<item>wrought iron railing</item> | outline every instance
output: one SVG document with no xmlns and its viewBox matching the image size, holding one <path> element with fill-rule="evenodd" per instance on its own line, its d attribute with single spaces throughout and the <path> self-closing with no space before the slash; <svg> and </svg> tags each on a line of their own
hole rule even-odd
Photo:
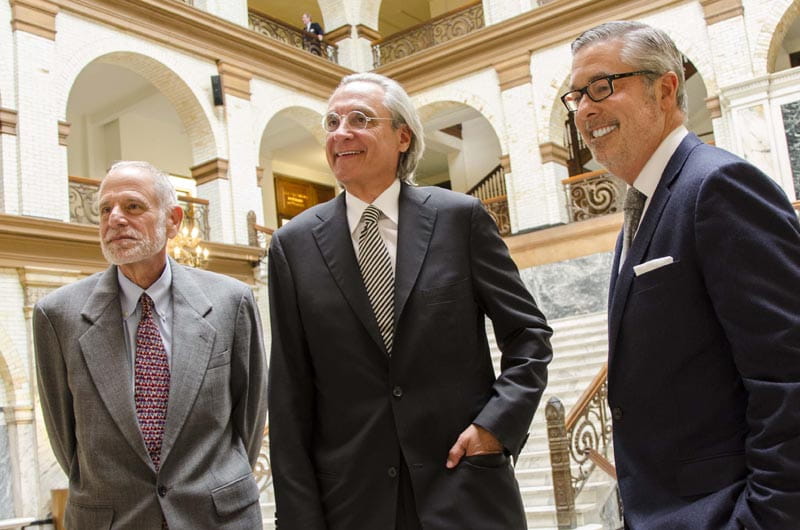
<svg viewBox="0 0 800 530">
<path fill-rule="evenodd" d="M 484 27 L 484 16 L 482 2 L 478 1 L 433 18 L 428 21 L 389 36 L 373 44 L 373 62 L 375 67 L 397 60 L 417 52 L 462 36 Z"/>
<path fill-rule="evenodd" d="M 253 471 L 260 492 L 262 492 L 268 489 L 272 483 L 272 477 L 269 450 L 269 428 L 267 425 L 264 430 L 262 442 L 257 461 Z"/>
<path fill-rule="evenodd" d="M 625 183 L 605 170 L 599 170 L 578 175 L 562 180 L 565 190 L 570 222 L 580 221 L 622 211 L 625 192 Z"/>
<path fill-rule="evenodd" d="M 70 222 L 77 223 L 98 225 L 100 220 L 98 205 L 98 195 L 100 180 L 81 177 L 69 176 L 69 202 Z M 209 240 L 210 228 L 208 219 L 209 215 L 209 200 L 185 196 L 178 196 L 178 202 L 184 212 L 184 224 L 190 228 L 197 227 L 199 236 L 205 240 Z"/>
<path fill-rule="evenodd" d="M 612 438 L 612 425 L 607 403 L 607 365 L 604 365 L 584 392 L 566 419 L 563 405 L 557 397 L 552 397 L 548 402 L 545 410 L 555 499 L 557 522 L 559 528 L 575 528 L 576 522 L 575 499 L 581 491 L 595 467 L 599 467 L 616 480 L 616 470 L 607 458 Z"/>
<path fill-rule="evenodd" d="M 338 46 L 323 39 L 319 40 L 318 36 L 304 31 L 256 10 L 250 9 L 248 18 L 250 29 L 258 33 L 325 58 L 334 63 L 338 63 Z"/>
<path fill-rule="evenodd" d="M 504 168 L 499 164 L 466 193 L 481 200 L 485 208 L 496 223 L 502 236 L 510 235 L 511 230 Z"/>
</svg>

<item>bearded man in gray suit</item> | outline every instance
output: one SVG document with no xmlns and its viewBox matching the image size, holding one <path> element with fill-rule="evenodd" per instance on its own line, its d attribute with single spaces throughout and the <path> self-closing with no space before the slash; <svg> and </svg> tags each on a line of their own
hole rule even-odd
<svg viewBox="0 0 800 530">
<path fill-rule="evenodd" d="M 249 286 L 222 275 L 182 266 L 167 257 L 166 242 L 178 232 L 183 214 L 167 176 L 146 162 L 121 162 L 112 166 L 100 187 L 100 232 L 103 254 L 113 265 L 103 272 L 57 290 L 36 304 L 33 318 L 38 377 L 43 414 L 56 459 L 70 479 L 65 521 L 68 530 L 117 529 L 253 529 L 262 527 L 258 489 L 252 471 L 259 452 L 266 415 L 266 368 L 259 314 Z"/>
</svg>

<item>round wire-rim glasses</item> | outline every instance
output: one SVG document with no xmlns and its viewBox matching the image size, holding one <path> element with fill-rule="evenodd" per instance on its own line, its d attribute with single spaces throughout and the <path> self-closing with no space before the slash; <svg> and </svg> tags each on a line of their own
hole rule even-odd
<svg viewBox="0 0 800 530">
<path fill-rule="evenodd" d="M 360 111 L 353 110 L 344 115 L 339 114 L 335 112 L 330 112 L 325 115 L 322 120 L 322 127 L 326 132 L 331 133 L 338 129 L 343 121 L 349 129 L 356 130 L 361 130 L 366 129 L 370 121 L 378 121 L 385 120 L 392 121 L 394 118 L 387 118 L 371 117 Z"/>
</svg>

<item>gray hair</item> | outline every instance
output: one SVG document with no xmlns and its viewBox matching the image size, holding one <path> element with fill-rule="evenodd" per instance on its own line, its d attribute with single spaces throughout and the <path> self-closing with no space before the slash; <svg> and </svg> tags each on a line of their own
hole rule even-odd
<svg viewBox="0 0 800 530">
<path fill-rule="evenodd" d="M 152 179 L 155 193 L 162 211 L 168 215 L 175 206 L 178 206 L 177 195 L 174 187 L 166 174 L 148 162 L 144 161 L 117 161 L 111 165 L 107 172 L 107 175 L 122 169 L 131 168 L 138 169 L 149 175 Z"/>
<path fill-rule="evenodd" d="M 425 147 L 422 124 L 409 96 L 399 83 L 385 76 L 373 73 L 357 73 L 343 77 L 337 89 L 353 82 L 369 82 L 380 86 L 384 91 L 383 104 L 392 114 L 392 127 L 396 129 L 403 125 L 407 125 L 411 133 L 411 140 L 408 150 L 400 155 L 397 170 L 397 178 L 408 184 L 414 184 L 414 173 L 420 160 L 423 155 Z"/>
<path fill-rule="evenodd" d="M 685 78 L 683 65 L 684 59 L 683 54 L 679 51 L 671 38 L 663 31 L 639 22 L 631 21 L 611 21 L 587 30 L 574 40 L 571 46 L 573 56 L 584 47 L 612 40 L 619 40 L 623 43 L 619 58 L 633 68 L 652 71 L 660 76 L 670 71 L 674 72 L 678 78 L 678 86 L 676 96 L 677 107 L 685 114 L 689 113 L 685 85 Z"/>
</svg>

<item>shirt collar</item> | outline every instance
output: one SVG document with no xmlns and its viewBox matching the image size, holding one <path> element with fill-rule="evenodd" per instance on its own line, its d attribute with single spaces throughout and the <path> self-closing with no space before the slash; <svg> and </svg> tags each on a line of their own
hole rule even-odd
<svg viewBox="0 0 800 530">
<path fill-rule="evenodd" d="M 396 225 L 398 224 L 399 212 L 399 197 L 401 186 L 399 179 L 395 179 L 390 186 L 379 195 L 372 203 L 376 207 L 389 219 Z M 348 224 L 351 234 L 354 233 L 361 219 L 362 214 L 369 204 L 354 196 L 346 193 L 345 199 L 346 203 Z"/>
<path fill-rule="evenodd" d="M 633 186 L 638 190 L 645 194 L 649 199 L 653 196 L 663 173 L 670 159 L 688 132 L 685 126 L 680 125 L 667 135 L 649 159 L 635 180 Z"/>
<path fill-rule="evenodd" d="M 118 282 L 120 286 L 120 301 L 123 318 L 127 318 L 135 312 L 142 293 L 146 292 L 153 301 L 155 312 L 161 317 L 165 317 L 167 306 L 171 300 L 170 293 L 172 277 L 171 273 L 170 260 L 167 259 L 165 268 L 158 280 L 151 285 L 147 290 L 143 289 L 129 279 L 117 267 L 117 272 Z"/>
</svg>

